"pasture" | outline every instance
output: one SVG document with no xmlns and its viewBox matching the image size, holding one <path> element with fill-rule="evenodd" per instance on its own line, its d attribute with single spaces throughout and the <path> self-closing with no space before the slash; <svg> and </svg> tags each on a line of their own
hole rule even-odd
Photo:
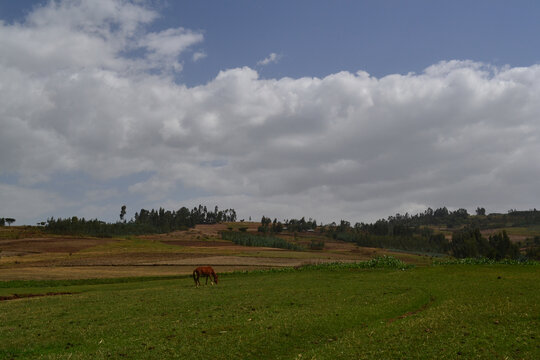
<svg viewBox="0 0 540 360">
<path fill-rule="evenodd" d="M 536 359 L 540 358 L 540 270 L 538 266 L 484 265 L 446 265 L 398 269 L 352 269 L 338 266 L 332 269 L 323 267 L 301 270 L 221 274 L 219 285 L 195 287 L 192 278 L 185 276 L 149 278 L 41 281 L 7 281 L 0 284 L 0 359 L 305 359 Z M 49 296 L 23 297 L 24 294 L 49 294 Z"/>
</svg>

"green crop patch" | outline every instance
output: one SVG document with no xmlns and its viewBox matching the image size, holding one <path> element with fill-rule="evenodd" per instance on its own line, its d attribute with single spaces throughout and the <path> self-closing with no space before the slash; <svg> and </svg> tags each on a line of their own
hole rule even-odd
<svg viewBox="0 0 540 360">
<path fill-rule="evenodd" d="M 148 278 L 125 281 L 80 281 L 75 283 L 19 282 L 3 289 L 3 295 L 23 290 L 36 294 L 72 292 L 64 295 L 20 298 L 0 302 L 0 358 L 33 359 L 386 359 L 432 359 L 481 358 L 540 359 L 539 327 L 540 315 L 539 267 L 515 265 L 444 265 L 403 269 L 387 259 L 377 266 L 311 266 L 300 270 L 235 273 L 220 277 L 219 285 L 195 287 L 192 278 Z"/>
</svg>

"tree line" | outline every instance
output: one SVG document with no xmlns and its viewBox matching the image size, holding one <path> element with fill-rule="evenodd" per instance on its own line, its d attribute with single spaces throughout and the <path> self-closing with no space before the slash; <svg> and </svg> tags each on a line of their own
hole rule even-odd
<svg viewBox="0 0 540 360">
<path fill-rule="evenodd" d="M 357 223 L 352 227 L 348 221 L 342 220 L 339 225 L 333 223 L 324 227 L 323 231 L 326 236 L 339 240 L 356 243 L 358 246 L 367 247 L 373 247 L 438 254 L 446 254 L 450 249 L 450 243 L 442 233 L 436 233 L 433 229 L 426 227 L 421 227 L 409 226 L 405 224 L 397 224 L 384 220 L 380 220 L 371 224 Z"/>
<path fill-rule="evenodd" d="M 487 237 L 481 235 L 481 230 L 521 226 L 525 227 L 540 224 L 540 212 L 535 209 L 526 211 L 510 210 L 505 214 L 496 213 L 492 214 L 486 214 L 486 209 L 480 206 L 476 210 L 476 215 L 470 215 L 467 210 L 462 208 L 452 211 L 445 207 L 434 209 L 428 208 L 423 212 L 413 215 L 407 214 L 397 214 L 384 219 L 380 219 L 372 223 L 357 223 L 353 225 L 342 219 L 338 225 L 334 222 L 326 225 L 317 225 L 316 221 L 311 219 L 307 220 L 303 217 L 299 220 L 295 219 L 280 221 L 263 216 L 258 231 L 265 234 L 276 234 L 285 231 L 294 233 L 298 232 L 315 231 L 333 239 L 351 242 L 363 247 L 373 247 L 454 256 L 458 258 L 473 257 L 483 257 L 499 260 L 505 258 L 516 259 L 525 256 L 531 259 L 540 259 L 540 237 L 529 239 L 524 245 L 524 254 L 520 253 L 519 245 L 511 242 L 506 231 L 502 230 Z M 436 228 L 444 228 L 447 235 L 441 232 Z"/>
<path fill-rule="evenodd" d="M 143 209 L 135 213 L 135 217 L 128 221 L 124 219 L 126 211 L 125 206 L 122 206 L 120 214 L 120 221 L 113 223 L 109 223 L 95 219 L 87 220 L 83 218 L 73 217 L 64 219 L 60 218 L 56 219 L 52 218 L 48 219 L 45 225 L 45 230 L 57 234 L 74 234 L 91 236 L 106 237 L 128 235 L 136 235 L 154 233 L 165 233 L 178 230 L 185 230 L 199 224 L 211 224 L 223 222 L 232 222 L 236 221 L 236 211 L 233 209 L 219 210 L 216 205 L 213 210 L 208 210 L 206 206 L 200 205 L 190 210 L 186 207 L 182 207 L 176 211 L 166 210 L 162 208 L 149 210 Z"/>
<path fill-rule="evenodd" d="M 482 207 L 477 207 L 475 216 L 471 216 L 466 209 L 461 208 L 454 211 L 449 210 L 445 207 L 434 209 L 428 208 L 423 212 L 414 215 L 406 214 L 398 214 L 388 217 L 387 222 L 394 223 L 405 224 L 409 226 L 431 225 L 435 226 L 439 225 L 443 225 L 450 229 L 466 226 L 481 229 L 511 227 L 528 226 L 540 224 L 540 213 L 537 209 L 523 210 L 509 209 L 506 214 L 502 213 L 496 213 L 486 214 L 486 209 Z"/>
<path fill-rule="evenodd" d="M 184 206 L 177 211 L 169 211 L 162 208 L 158 210 L 149 210 L 141 209 L 139 213 L 135 213 L 133 221 L 136 224 L 146 224 L 160 230 L 158 232 L 167 232 L 175 230 L 180 230 L 193 227 L 199 224 L 212 224 L 224 222 L 235 222 L 237 217 L 235 209 L 218 210 L 218 206 L 215 206 L 213 211 L 202 205 L 200 205 L 190 210 Z"/>
<path fill-rule="evenodd" d="M 280 233 L 285 230 L 289 232 L 303 232 L 317 229 L 317 224 L 316 220 L 310 219 L 306 221 L 304 216 L 300 219 L 287 219 L 282 222 L 277 220 L 276 217 L 273 221 L 268 217 L 262 216 L 261 220 L 261 224 L 258 228 L 258 232 L 265 233 Z"/>
<path fill-rule="evenodd" d="M 484 257 L 498 260 L 506 258 L 516 259 L 524 256 L 520 251 L 519 246 L 511 242 L 507 233 L 503 230 L 486 238 L 481 233 L 481 229 L 488 229 L 519 226 L 528 226 L 540 224 L 540 212 L 535 209 L 526 211 L 509 210 L 507 214 L 492 214 L 486 215 L 485 208 L 477 207 L 475 216 L 470 216 L 465 208 L 451 211 L 445 207 L 434 209 L 429 208 L 417 215 L 399 214 L 378 220 L 373 223 L 357 223 L 353 226 L 347 221 L 342 220 L 340 224 L 332 223 L 325 226 L 322 230 L 327 236 L 340 240 L 352 242 L 365 247 L 374 247 L 450 255 L 458 258 L 475 257 Z M 526 247 L 525 257 L 535 259 L 540 255 L 540 251 L 535 237 L 535 243 Z M 442 233 L 434 231 L 438 227 L 444 227 L 452 233 L 451 241 Z"/>
<path fill-rule="evenodd" d="M 491 259 L 500 260 L 507 258 L 516 259 L 520 257 L 519 247 L 511 242 L 505 230 L 496 234 L 492 235 L 487 239 L 482 236 L 479 229 L 469 229 L 457 232 L 452 235 L 452 241 L 451 245 L 452 255 L 457 258 L 468 258 L 483 257 Z"/>
</svg>

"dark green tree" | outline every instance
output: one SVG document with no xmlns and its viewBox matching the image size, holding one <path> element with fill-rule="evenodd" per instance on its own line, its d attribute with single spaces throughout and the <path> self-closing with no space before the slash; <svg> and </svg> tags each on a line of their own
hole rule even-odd
<svg viewBox="0 0 540 360">
<path fill-rule="evenodd" d="M 479 245 L 482 241 L 482 236 L 479 229 L 466 229 L 466 230 L 458 232 L 453 233 L 452 238 L 451 249 L 454 256 L 458 258 L 477 257 L 481 255 L 480 252 Z"/>
<path fill-rule="evenodd" d="M 126 205 L 123 205 L 121 208 L 120 216 L 120 220 L 123 221 L 124 221 L 124 218 L 126 214 Z"/>
<path fill-rule="evenodd" d="M 476 211 L 476 215 L 483 216 L 487 215 L 486 214 L 486 212 L 485 208 L 481 207 L 477 207 Z"/>
<path fill-rule="evenodd" d="M 511 242 L 505 230 L 503 231 L 499 233 L 489 237 L 489 244 L 491 245 L 493 253 L 493 257 L 498 260 L 506 258 L 517 258 L 519 255 L 519 247 Z"/>
</svg>

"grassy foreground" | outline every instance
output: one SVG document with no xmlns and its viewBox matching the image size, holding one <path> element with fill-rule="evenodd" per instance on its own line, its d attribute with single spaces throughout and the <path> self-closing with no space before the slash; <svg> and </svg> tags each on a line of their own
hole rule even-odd
<svg viewBox="0 0 540 360">
<path fill-rule="evenodd" d="M 262 272 L 221 276 L 220 285 L 195 288 L 191 278 L 145 279 L 61 282 L 0 282 L 0 296 L 63 292 L 69 294 L 0 301 L 0 359 L 7 359 L 278 359 L 446 359 L 469 358 L 498 359 L 540 359 L 540 270 L 538 266 L 478 265 L 449 265 L 409 269 L 318 269 L 293 272 Z"/>
</svg>

